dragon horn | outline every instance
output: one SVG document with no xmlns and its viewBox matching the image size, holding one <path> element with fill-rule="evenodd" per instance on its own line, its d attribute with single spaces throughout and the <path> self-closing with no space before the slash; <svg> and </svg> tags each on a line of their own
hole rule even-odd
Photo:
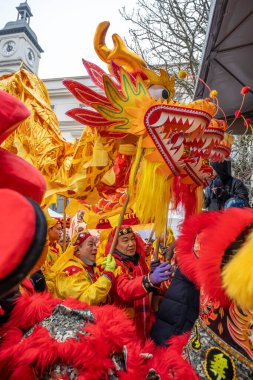
<svg viewBox="0 0 253 380">
<path fill-rule="evenodd" d="M 115 34 L 114 33 L 112 37 L 114 45 L 114 49 L 109 49 L 105 43 L 105 39 L 110 23 L 106 21 L 99 24 L 96 30 L 94 38 L 94 47 L 97 54 L 99 58 L 103 61 L 108 64 L 110 70 L 110 61 L 112 60 L 119 65 L 124 67 L 127 71 L 132 72 L 142 70 L 143 67 L 147 67 L 145 61 L 139 56 L 135 53 L 128 49 L 124 42 L 119 35 Z"/>
</svg>

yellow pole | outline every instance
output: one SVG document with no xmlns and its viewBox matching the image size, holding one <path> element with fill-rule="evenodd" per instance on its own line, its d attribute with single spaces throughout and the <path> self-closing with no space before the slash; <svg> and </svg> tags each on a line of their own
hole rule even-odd
<svg viewBox="0 0 253 380">
<path fill-rule="evenodd" d="M 114 251 L 118 238 L 118 237 L 122 223 L 124 217 L 125 211 L 126 211 L 129 200 L 129 195 L 128 192 L 121 212 L 117 227 L 112 244 L 110 249 L 109 254 L 112 254 Z"/>
<path fill-rule="evenodd" d="M 154 224 L 149 237 L 148 240 L 147 244 L 148 243 L 150 243 L 154 234 L 155 228 L 155 224 Z"/>
<path fill-rule="evenodd" d="M 63 252 L 65 252 L 66 248 L 66 211 L 65 211 L 67 204 L 67 199 L 64 195 L 63 197 L 63 207 L 64 211 L 63 226 Z"/>
<path fill-rule="evenodd" d="M 156 260 L 158 259 L 159 248 L 160 244 L 160 236 L 157 236 L 156 241 L 155 251 L 154 252 L 153 259 Z"/>
<path fill-rule="evenodd" d="M 129 202 L 129 190 L 128 190 L 124 204 L 121 212 L 117 227 L 112 244 L 110 249 L 109 254 L 112 254 L 114 251 L 118 238 L 118 237 L 122 223 L 127 206 Z M 133 174 L 133 185 L 135 181 L 135 180 L 142 157 L 143 149 L 142 149 L 139 155 L 138 160 L 136 164 L 135 172 Z"/>
</svg>

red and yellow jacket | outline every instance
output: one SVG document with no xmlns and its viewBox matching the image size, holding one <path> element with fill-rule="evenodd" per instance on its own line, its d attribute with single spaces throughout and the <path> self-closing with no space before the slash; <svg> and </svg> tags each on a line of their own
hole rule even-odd
<svg viewBox="0 0 253 380">
<path fill-rule="evenodd" d="M 88 265 L 78 258 L 76 257 L 68 260 L 61 270 L 56 276 L 54 282 L 54 294 L 56 297 L 63 298 L 72 297 L 77 299 L 90 305 L 99 305 L 108 302 L 108 294 L 112 286 L 114 276 L 112 272 L 104 271 L 100 272 L 99 268 Z"/>
<path fill-rule="evenodd" d="M 149 270 L 145 262 L 144 258 L 140 257 L 138 263 L 135 265 L 131 260 L 124 259 L 118 254 L 114 252 L 113 256 L 115 259 L 117 267 L 114 273 L 115 277 L 115 282 L 110 293 L 114 304 L 121 307 L 124 307 L 129 317 L 134 319 L 134 322 L 136 326 L 138 336 L 142 338 L 148 338 L 153 321 L 153 313 L 150 306 L 150 298 L 149 291 L 155 290 L 145 286 L 147 283 L 146 281 Z"/>
<path fill-rule="evenodd" d="M 62 249 L 60 245 L 58 243 L 54 242 L 53 244 L 49 244 L 48 246 L 48 250 L 46 258 L 42 268 L 43 273 L 46 279 L 49 270 L 54 264 L 57 260 L 62 254 Z"/>
<path fill-rule="evenodd" d="M 54 242 L 53 244 L 48 245 L 48 250 L 46 258 L 42 267 L 41 268 L 42 271 L 44 275 L 46 281 L 46 283 L 50 275 L 51 269 L 51 268 L 63 253 L 61 247 L 58 243 Z"/>
</svg>

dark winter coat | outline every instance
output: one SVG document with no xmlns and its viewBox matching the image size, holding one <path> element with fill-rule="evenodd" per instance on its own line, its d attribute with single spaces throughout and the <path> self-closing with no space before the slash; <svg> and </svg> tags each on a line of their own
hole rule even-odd
<svg viewBox="0 0 253 380">
<path fill-rule="evenodd" d="M 217 175 L 210 183 L 205 189 L 204 194 L 204 207 L 210 211 L 219 210 L 223 209 L 226 201 L 231 198 L 244 198 L 246 202 L 245 206 L 249 206 L 248 190 L 241 180 L 235 178 L 230 175 L 227 161 L 220 163 L 216 162 L 212 162 L 211 165 L 215 171 L 216 171 Z M 213 187 L 217 189 L 216 195 L 213 191 Z"/>
<path fill-rule="evenodd" d="M 195 288 L 194 284 L 185 277 L 178 268 L 175 273 L 172 282 L 165 295 L 156 317 L 156 321 L 152 329 L 151 337 L 157 345 L 165 345 L 168 339 L 176 335 L 180 335 L 185 332 L 191 330 L 199 313 L 199 291 Z"/>
</svg>

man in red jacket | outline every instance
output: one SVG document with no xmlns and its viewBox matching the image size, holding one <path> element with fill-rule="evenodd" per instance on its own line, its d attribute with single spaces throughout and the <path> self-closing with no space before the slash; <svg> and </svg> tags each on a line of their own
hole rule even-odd
<svg viewBox="0 0 253 380">
<path fill-rule="evenodd" d="M 124 307 L 129 317 L 133 319 L 136 326 L 138 336 L 144 339 L 149 337 L 150 330 L 154 319 L 150 304 L 150 294 L 157 288 L 159 288 L 161 282 L 168 280 L 170 273 L 170 265 L 167 263 L 160 264 L 151 272 L 145 261 L 146 252 L 144 243 L 140 237 L 134 233 L 131 227 L 123 227 L 120 231 L 117 243 L 113 255 L 116 261 L 115 282 L 111 292 L 114 303 L 119 306 Z M 109 252 L 115 233 L 115 228 L 110 237 L 106 249 L 106 253 Z"/>
</svg>

